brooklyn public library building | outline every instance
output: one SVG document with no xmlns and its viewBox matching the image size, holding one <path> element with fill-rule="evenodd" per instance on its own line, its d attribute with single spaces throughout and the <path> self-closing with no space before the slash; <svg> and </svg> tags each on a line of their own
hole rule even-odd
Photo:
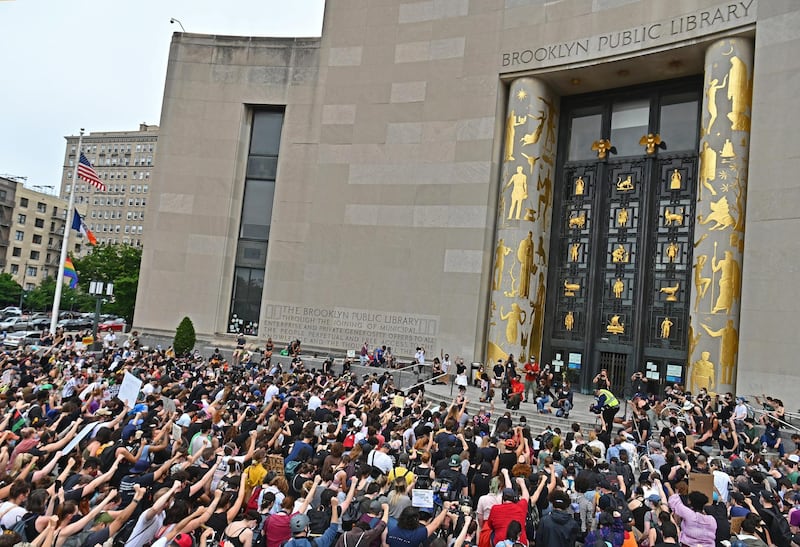
<svg viewBox="0 0 800 547">
<path fill-rule="evenodd" d="M 495 362 L 508 356 L 554 363 L 586 391 L 599 368 L 607 368 L 619 394 L 635 370 L 644 372 L 654 392 L 675 381 L 717 392 L 772 393 L 787 399 L 798 376 L 800 288 L 800 154 L 795 134 L 800 126 L 800 4 L 795 0 L 328 0 L 321 38 L 286 39 L 175 34 L 171 45 L 140 282 L 134 323 L 138 329 L 169 334 L 187 314 L 201 336 L 220 340 L 240 331 L 280 345 L 299 337 L 304 347 L 337 352 L 384 344 L 403 357 L 424 346 L 429 360 L 442 350 L 467 361 Z"/>
</svg>

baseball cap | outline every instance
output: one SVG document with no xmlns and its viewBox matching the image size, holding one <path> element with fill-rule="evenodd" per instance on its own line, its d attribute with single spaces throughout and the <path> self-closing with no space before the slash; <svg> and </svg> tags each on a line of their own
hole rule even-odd
<svg viewBox="0 0 800 547">
<path fill-rule="evenodd" d="M 452 455 L 449 462 L 449 466 L 451 467 L 455 467 L 460 466 L 461 462 L 461 459 L 459 455 L 455 454 L 453 455 Z"/>
<path fill-rule="evenodd" d="M 512 500 L 516 498 L 516 492 L 511 488 L 506 488 L 502 490 L 502 498 L 505 500 Z"/>
<path fill-rule="evenodd" d="M 173 540 L 173 544 L 179 547 L 193 547 L 193 540 L 191 535 L 184 533 L 179 533 Z"/>
<path fill-rule="evenodd" d="M 647 501 L 649 501 L 653 503 L 656 503 L 661 501 L 661 497 L 657 494 L 651 494 L 647 497 Z"/>
<path fill-rule="evenodd" d="M 796 463 L 800 462 L 800 456 L 799 456 L 796 454 L 790 454 L 787 458 L 787 460 L 792 462 L 796 464 Z"/>
</svg>

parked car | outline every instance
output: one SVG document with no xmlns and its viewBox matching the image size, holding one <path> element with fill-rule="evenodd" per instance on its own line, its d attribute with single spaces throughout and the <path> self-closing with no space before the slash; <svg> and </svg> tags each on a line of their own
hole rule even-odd
<svg viewBox="0 0 800 547">
<path fill-rule="evenodd" d="M 29 322 L 29 328 L 32 330 L 40 330 L 38 331 L 49 329 L 51 321 L 51 316 L 37 316 L 39 317 L 32 318 Z"/>
<path fill-rule="evenodd" d="M 64 328 L 64 330 L 69 331 L 80 330 L 90 328 L 93 326 L 93 322 L 90 318 L 79 317 L 75 318 L 62 319 L 58 322 L 58 326 Z"/>
<path fill-rule="evenodd" d="M 6 335 L 2 342 L 4 347 L 11 348 L 22 348 L 29 345 L 37 345 L 40 341 L 40 331 L 17 331 Z"/>
<path fill-rule="evenodd" d="M 103 322 L 98 325 L 98 331 L 104 332 L 108 331 L 123 332 L 126 330 L 126 320 L 123 318 L 113 318 L 115 319 L 110 319 Z"/>
<path fill-rule="evenodd" d="M 6 331 L 7 332 L 25 330 L 27 330 L 29 326 L 29 323 L 27 319 L 23 319 L 22 317 L 14 316 L 0 322 L 0 332 Z"/>
</svg>

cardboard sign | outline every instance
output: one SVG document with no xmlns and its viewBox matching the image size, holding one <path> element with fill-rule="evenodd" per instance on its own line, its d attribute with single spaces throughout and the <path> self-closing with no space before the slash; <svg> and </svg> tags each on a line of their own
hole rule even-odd
<svg viewBox="0 0 800 547">
<path fill-rule="evenodd" d="M 125 403 L 132 409 L 136 404 L 137 398 L 142 385 L 142 380 L 126 371 L 123 381 L 120 386 L 118 398 Z"/>
<path fill-rule="evenodd" d="M 434 494 L 433 490 L 425 489 L 412 489 L 412 506 L 419 508 L 430 508 L 434 506 Z"/>
<path fill-rule="evenodd" d="M 695 473 L 689 473 L 689 491 L 698 491 L 707 495 L 710 502 L 713 498 L 714 486 L 713 475 L 709 474 Z"/>
</svg>

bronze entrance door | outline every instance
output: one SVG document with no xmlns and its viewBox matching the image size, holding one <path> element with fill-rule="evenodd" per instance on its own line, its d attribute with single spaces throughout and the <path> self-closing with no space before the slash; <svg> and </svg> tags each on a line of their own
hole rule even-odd
<svg viewBox="0 0 800 547">
<path fill-rule="evenodd" d="M 701 83 L 696 81 L 682 81 L 661 86 L 564 99 L 554 209 L 543 356 L 547 361 L 564 355 L 572 381 L 587 391 L 603 360 L 613 357 L 614 369 L 608 371 L 618 396 L 627 395 L 631 376 L 636 369 L 646 374 L 649 380 L 661 386 L 665 380 L 663 367 L 646 367 L 647 360 L 685 364 L 689 339 L 690 292 L 698 153 L 698 119 Z"/>
</svg>

